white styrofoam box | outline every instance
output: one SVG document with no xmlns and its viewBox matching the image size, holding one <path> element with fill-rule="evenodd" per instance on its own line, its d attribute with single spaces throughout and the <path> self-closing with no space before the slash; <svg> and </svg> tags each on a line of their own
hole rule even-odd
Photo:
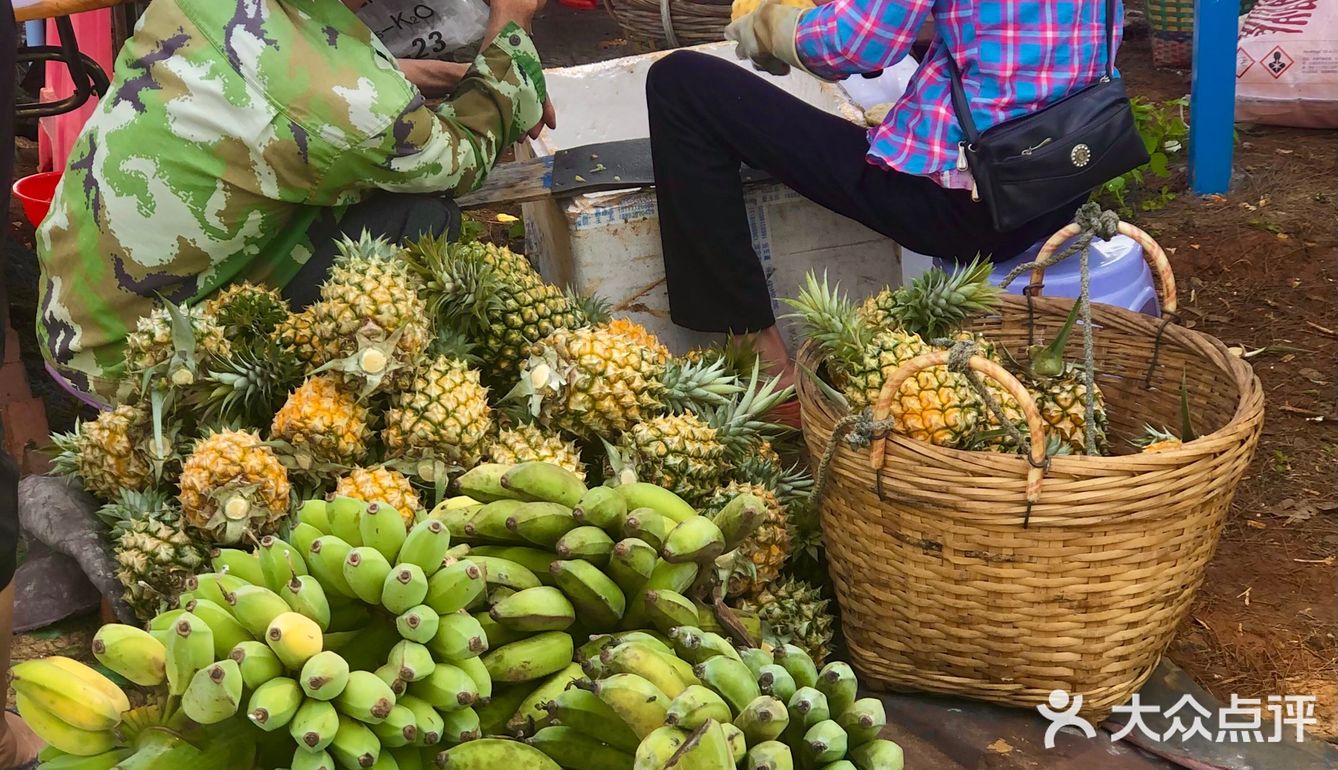
<svg viewBox="0 0 1338 770">
<path fill-rule="evenodd" d="M 647 326 L 678 353 L 711 341 L 711 337 L 675 326 L 670 320 L 654 191 L 630 190 L 531 203 L 523 205 L 529 252 L 546 279 L 607 298 L 617 312 Z M 778 317 L 788 311 L 774 298 L 795 296 L 808 270 L 824 271 L 855 297 L 901 281 L 900 249 L 893 241 L 807 200 L 776 182 L 749 184 L 745 198 L 754 247 L 766 271 Z M 668 53 L 661 52 L 576 67 L 550 70 L 546 74 L 549 93 L 559 112 L 558 130 L 545 130 L 538 141 L 521 150 L 541 157 L 559 150 L 601 142 L 639 138 L 649 135 L 644 83 L 650 65 Z M 863 121 L 862 109 L 850 101 L 839 85 L 819 81 L 798 72 L 782 78 L 762 75 L 804 101 L 855 122 Z M 745 66 L 733 56 L 733 43 L 719 43 L 693 49 Z M 781 322 L 794 343 L 793 329 Z"/>
</svg>

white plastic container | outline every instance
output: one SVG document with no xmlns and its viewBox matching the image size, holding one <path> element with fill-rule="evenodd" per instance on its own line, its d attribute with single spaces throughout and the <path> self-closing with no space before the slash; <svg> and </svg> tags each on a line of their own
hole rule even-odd
<svg viewBox="0 0 1338 770">
<path fill-rule="evenodd" d="M 675 326 L 670 320 L 654 193 L 649 190 L 631 190 L 530 203 L 523 206 L 529 252 L 548 280 L 602 296 L 611 302 L 617 312 L 647 326 L 678 353 L 710 341 L 710 337 Z M 765 267 L 773 298 L 794 296 L 808 270 L 824 271 L 852 295 L 862 296 L 901 281 L 901 250 L 893 241 L 805 199 L 776 182 L 750 184 L 745 195 L 754 247 Z M 638 138 L 649 135 L 644 83 L 650 66 L 667 53 L 661 52 L 570 68 L 549 70 L 546 75 L 549 92 L 559 111 L 559 129 L 545 133 L 525 150 L 537 156 L 594 143 Z M 863 111 L 839 86 L 794 73 L 772 81 L 805 101 L 855 122 L 863 123 Z M 732 44 L 720 43 L 694 49 L 746 66 L 734 57 Z M 777 302 L 778 317 L 788 311 Z"/>
</svg>

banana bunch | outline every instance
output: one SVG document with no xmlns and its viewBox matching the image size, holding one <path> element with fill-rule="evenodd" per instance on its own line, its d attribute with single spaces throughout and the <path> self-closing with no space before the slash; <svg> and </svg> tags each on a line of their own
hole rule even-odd
<svg viewBox="0 0 1338 770">
<path fill-rule="evenodd" d="M 51 749 L 50 754 L 62 759 L 64 767 L 76 768 L 113 767 L 125 756 L 125 739 L 120 727 L 130 707 L 127 695 L 111 680 L 84 664 L 66 657 L 54 657 L 17 663 L 11 671 L 16 705 L 22 718 Z"/>
</svg>

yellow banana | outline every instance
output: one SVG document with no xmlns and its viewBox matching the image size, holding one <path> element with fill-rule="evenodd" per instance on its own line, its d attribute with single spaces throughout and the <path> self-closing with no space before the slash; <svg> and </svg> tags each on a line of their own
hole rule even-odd
<svg viewBox="0 0 1338 770">
<path fill-rule="evenodd" d="M 616 674 L 595 682 L 594 691 L 639 737 L 643 739 L 664 723 L 671 700 L 660 690 L 647 680 L 635 674 Z"/>
<path fill-rule="evenodd" d="M 669 706 L 666 717 L 666 723 L 687 730 L 695 730 L 708 720 L 727 722 L 733 717 L 730 707 L 719 695 L 704 686 L 692 685 L 682 690 L 674 699 Z"/>
<path fill-rule="evenodd" d="M 735 764 L 729 742 L 720 722 L 708 720 L 691 735 L 665 766 L 665 770 L 733 770 Z"/>
<path fill-rule="evenodd" d="M 502 488 L 518 496 L 528 500 L 560 503 L 570 509 L 578 505 L 588 490 L 583 481 L 574 473 L 554 464 L 538 462 L 526 462 L 515 466 L 502 475 L 500 482 Z"/>
<path fill-rule="evenodd" d="M 117 736 L 110 730 L 93 731 L 83 730 L 72 726 L 34 702 L 21 692 L 16 692 L 15 701 L 16 706 L 25 723 L 35 734 L 49 745 L 67 754 L 84 757 L 100 755 L 117 747 Z"/>
<path fill-rule="evenodd" d="M 650 682 L 671 699 L 676 699 L 684 692 L 689 684 L 680 678 L 671 665 L 651 648 L 635 643 L 623 643 L 604 650 L 599 657 L 610 672 L 617 673 L 637 674 Z"/>
<path fill-rule="evenodd" d="M 502 768 L 509 770 L 562 770 L 558 764 L 541 751 L 524 743 L 501 739 L 484 738 L 460 744 L 444 751 L 437 756 L 437 766 L 458 770 L 498 770 Z"/>
<path fill-rule="evenodd" d="M 72 726 L 81 730 L 96 731 L 111 729 L 120 723 L 122 713 L 129 710 L 129 703 L 124 693 L 107 679 L 106 686 L 94 682 L 91 677 L 106 678 L 82 664 L 66 658 L 49 658 L 22 662 L 14 666 L 12 685 L 15 691 Z M 88 676 L 78 669 L 87 669 Z M 74 665 L 61 664 L 58 660 L 67 662 Z"/>
<path fill-rule="evenodd" d="M 135 684 L 143 686 L 156 686 L 165 680 L 166 650 L 164 644 L 144 630 L 124 624 L 107 624 L 97 631 L 91 648 L 98 661 Z"/>
<path fill-rule="evenodd" d="M 643 739 L 636 749 L 633 766 L 633 770 L 661 770 L 669 760 L 687 741 L 690 735 L 687 731 L 671 726 L 664 726 L 654 730 Z"/>
</svg>

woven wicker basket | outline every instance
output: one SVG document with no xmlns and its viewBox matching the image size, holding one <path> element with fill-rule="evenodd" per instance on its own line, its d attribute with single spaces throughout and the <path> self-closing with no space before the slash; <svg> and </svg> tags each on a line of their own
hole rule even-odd
<svg viewBox="0 0 1338 770">
<path fill-rule="evenodd" d="M 843 444 L 832 459 L 820 516 L 851 661 L 869 681 L 885 687 L 945 693 L 1021 706 L 1040 705 L 1054 689 L 1082 694 L 1084 715 L 1099 717 L 1128 700 L 1152 672 L 1189 608 L 1214 549 L 1238 482 L 1252 458 L 1261 431 L 1264 394 L 1249 365 L 1212 337 L 1122 309 L 1093 304 L 1095 355 L 1114 447 L 1142 434 L 1145 424 L 1179 426 L 1181 377 L 1187 382 L 1192 417 L 1200 437 L 1172 451 L 1118 456 L 1057 456 L 1045 470 L 1024 456 L 947 449 L 893 434 L 860 451 Z M 1019 357 L 1025 353 L 1033 323 L 1037 340 L 1050 340 L 1066 319 L 1073 300 L 1007 296 L 999 314 L 979 319 L 974 328 Z M 845 412 L 810 378 L 801 378 L 799 393 L 809 450 L 820 457 Z M 1121 222 L 1121 231 L 1141 241 L 1162 278 L 1164 312 L 1174 317 L 1175 289 L 1163 252 L 1141 231 Z M 946 361 L 922 356 L 889 378 L 877 417 L 886 417 L 891 394 L 912 370 Z M 976 357 L 971 367 L 1004 383 L 1034 411 L 1021 385 L 987 359 Z M 823 365 L 816 345 L 809 344 L 799 352 L 799 365 L 816 372 Z M 1033 457 L 1045 457 L 1039 417 L 1032 414 Z M 1046 244 L 1044 256 L 1077 231 L 1072 225 Z"/>
<path fill-rule="evenodd" d="M 690 0 L 604 0 L 607 9 L 629 40 L 657 49 L 667 47 L 674 48 L 712 43 L 724 40 L 724 31 L 730 20 L 732 4 L 723 0 L 719 3 L 697 2 Z"/>
<path fill-rule="evenodd" d="M 1145 7 L 1151 34 L 1154 66 L 1165 68 L 1184 69 L 1191 67 L 1192 60 L 1194 13 L 1194 0 L 1150 0 Z"/>
</svg>

